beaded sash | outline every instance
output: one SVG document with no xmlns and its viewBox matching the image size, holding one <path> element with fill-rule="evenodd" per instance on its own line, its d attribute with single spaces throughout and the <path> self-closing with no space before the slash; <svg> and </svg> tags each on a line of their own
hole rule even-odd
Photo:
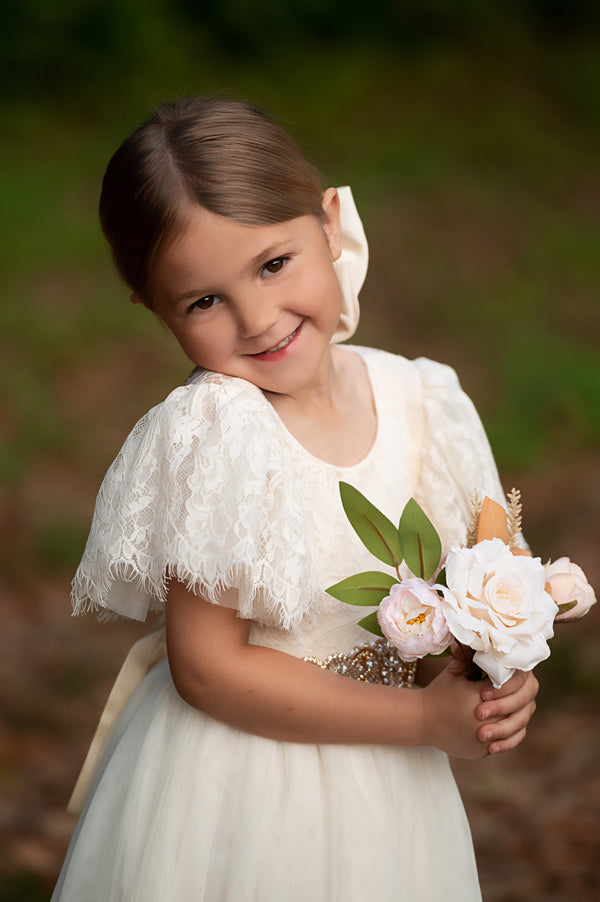
<svg viewBox="0 0 600 902">
<path fill-rule="evenodd" d="M 414 684 L 416 671 L 416 663 L 403 661 L 395 648 L 388 643 L 386 639 L 381 638 L 371 642 L 356 646 L 347 654 L 335 653 L 322 660 L 312 656 L 307 656 L 303 659 L 320 667 L 351 678 L 372 683 L 378 683 L 400 687 L 410 687 Z"/>
</svg>

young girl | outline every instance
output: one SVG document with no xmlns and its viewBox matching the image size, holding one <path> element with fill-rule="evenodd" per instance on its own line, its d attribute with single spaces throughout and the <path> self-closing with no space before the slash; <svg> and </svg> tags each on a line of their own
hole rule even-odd
<svg viewBox="0 0 600 902">
<path fill-rule="evenodd" d="M 102 224 L 118 269 L 138 302 L 159 315 L 196 367 L 189 380 L 137 423 L 102 484 L 87 547 L 73 585 L 75 611 L 92 608 L 140 619 L 153 610 L 166 612 L 166 657 L 154 637 L 145 665 L 133 660 L 121 677 L 109 707 L 122 708 L 93 767 L 82 814 L 52 900 L 65 902 L 357 902 L 367 897 L 382 902 L 469 902 L 480 898 L 470 833 L 445 753 L 475 758 L 512 749 L 523 739 L 538 686 L 532 674 L 518 674 L 500 690 L 465 680 L 458 665 L 420 665 L 414 687 L 410 666 L 400 668 L 400 686 L 361 682 L 314 664 L 335 653 L 349 656 L 371 637 L 357 626 L 357 610 L 330 598 L 323 589 L 352 573 L 373 568 L 373 560 L 347 522 L 339 497 L 339 480 L 353 483 L 393 520 L 413 495 L 440 529 L 445 547 L 464 538 L 472 489 L 502 500 L 496 469 L 479 419 L 448 366 L 337 343 L 353 334 L 359 316 L 356 295 L 366 272 L 366 243 L 349 189 L 322 191 L 318 176 L 283 130 L 261 111 L 233 102 L 194 98 L 163 106 L 117 150 L 105 174 L 100 207 Z M 155 663 L 131 693 L 132 670 Z"/>
</svg>

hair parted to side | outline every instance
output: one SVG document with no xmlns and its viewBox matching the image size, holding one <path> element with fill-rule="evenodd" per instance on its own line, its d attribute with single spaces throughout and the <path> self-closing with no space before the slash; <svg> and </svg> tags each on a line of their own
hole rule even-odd
<svg viewBox="0 0 600 902">
<path fill-rule="evenodd" d="M 271 225 L 308 214 L 323 219 L 321 181 L 318 172 L 306 159 L 286 131 L 263 111 L 244 103 L 208 97 L 192 97 L 161 105 L 152 116 L 121 144 L 109 162 L 103 181 L 99 207 L 102 229 L 111 249 L 118 272 L 131 289 L 147 302 L 151 303 L 152 268 L 160 254 L 185 226 L 190 204 L 198 204 L 211 212 L 247 225 Z"/>
</svg>

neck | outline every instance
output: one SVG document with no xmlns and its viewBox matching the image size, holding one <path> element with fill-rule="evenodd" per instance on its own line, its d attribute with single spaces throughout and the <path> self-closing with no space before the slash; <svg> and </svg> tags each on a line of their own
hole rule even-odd
<svg viewBox="0 0 600 902">
<path fill-rule="evenodd" d="M 335 410 L 345 386 L 345 369 L 344 352 L 340 352 L 338 348 L 331 345 L 312 381 L 298 391 L 288 395 L 282 395 L 271 392 L 265 391 L 265 395 L 275 408 L 294 408 L 301 412 L 306 412 L 324 410 Z"/>
<path fill-rule="evenodd" d="M 291 434 L 314 456 L 335 465 L 350 466 L 362 460 L 370 449 L 376 436 L 377 424 L 375 404 L 367 371 L 364 362 L 356 352 L 334 348 L 331 355 L 331 365 L 322 378 L 311 384 L 311 389 L 300 396 L 267 395 L 281 420 Z"/>
</svg>

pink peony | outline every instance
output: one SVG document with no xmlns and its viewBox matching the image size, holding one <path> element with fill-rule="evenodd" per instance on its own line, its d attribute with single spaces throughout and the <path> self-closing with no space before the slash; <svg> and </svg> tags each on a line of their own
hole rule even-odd
<svg viewBox="0 0 600 902">
<path fill-rule="evenodd" d="M 379 624 L 384 635 L 390 644 L 397 648 L 403 660 L 409 662 L 415 661 L 429 654 L 439 654 L 447 648 L 451 638 L 441 609 L 439 596 L 424 580 L 417 578 L 408 578 L 390 588 L 390 595 L 381 601 L 377 614 Z"/>
</svg>

